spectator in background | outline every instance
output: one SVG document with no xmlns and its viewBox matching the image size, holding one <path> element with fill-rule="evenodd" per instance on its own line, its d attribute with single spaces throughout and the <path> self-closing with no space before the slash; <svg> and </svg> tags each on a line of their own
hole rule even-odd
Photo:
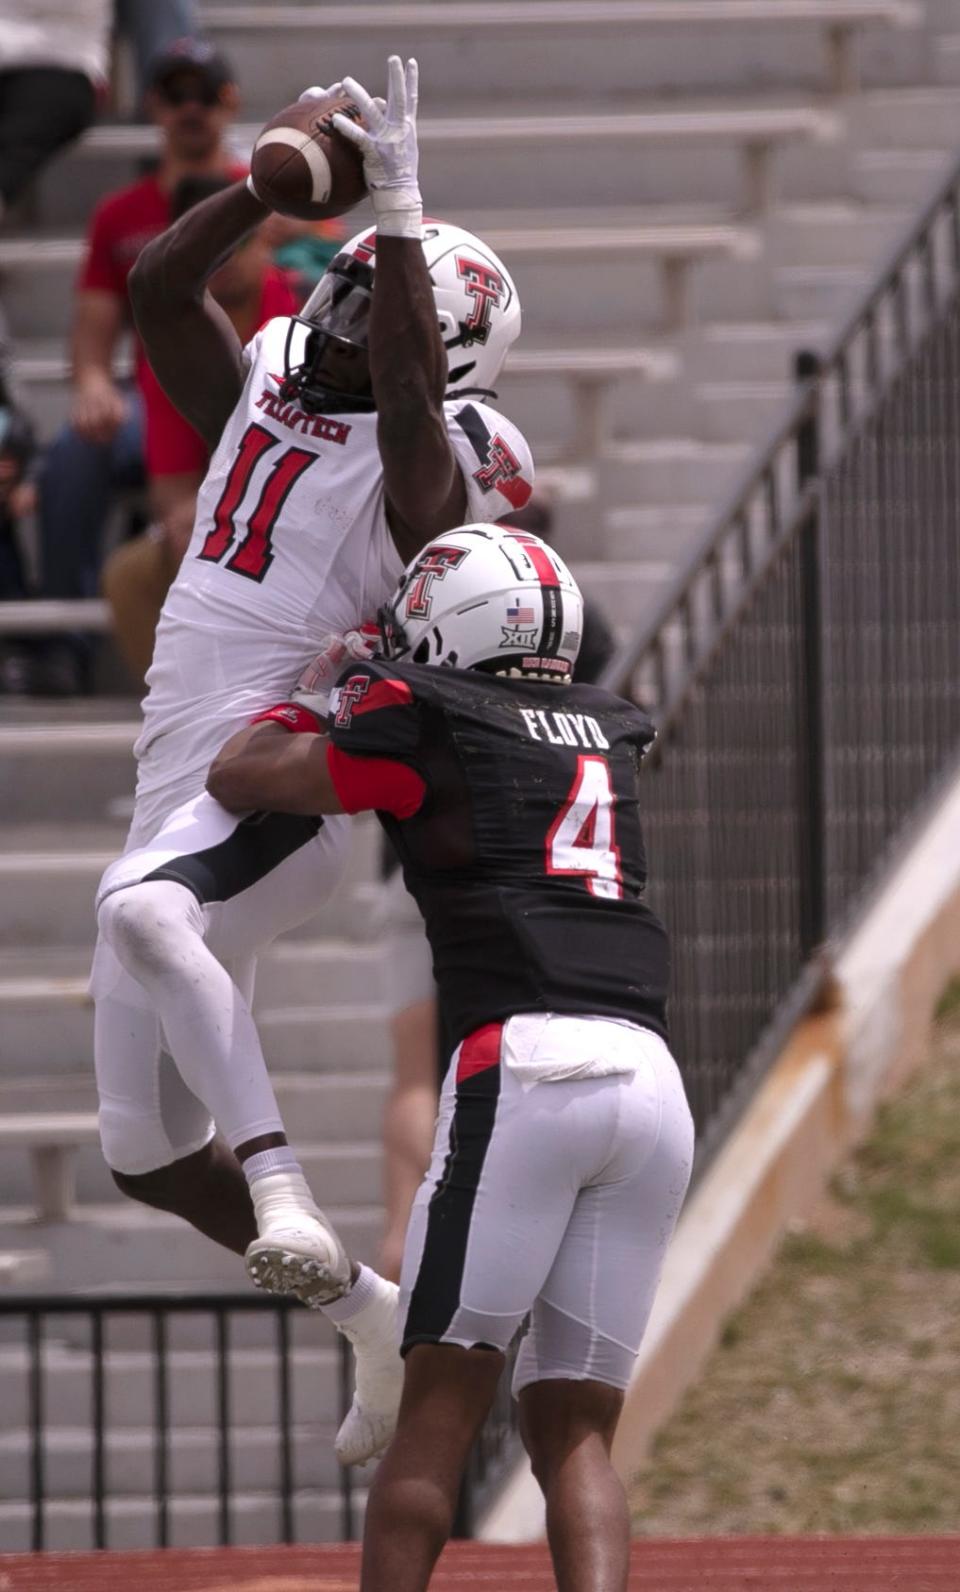
<svg viewBox="0 0 960 1592">
<path fill-rule="evenodd" d="M 114 550 L 103 568 L 103 588 L 113 612 L 115 638 L 124 660 L 137 682 L 141 684 L 152 657 L 155 629 L 164 599 L 188 545 L 193 526 L 197 490 L 207 470 L 210 454 L 205 442 L 172 405 L 147 363 L 143 365 L 141 380 L 145 426 L 145 454 L 149 504 L 154 523 L 144 533 Z M 244 346 L 267 320 L 295 313 L 297 306 L 285 276 L 271 262 L 266 224 L 251 234 L 210 279 L 207 287 L 230 320 Z M 230 185 L 226 177 L 184 177 L 172 195 L 171 221 L 177 220 L 191 206 Z"/>
<path fill-rule="evenodd" d="M 393 1009 L 390 1024 L 394 1068 L 383 1117 L 383 1193 L 385 1209 L 385 1228 L 377 1268 L 392 1281 L 398 1279 L 410 1206 L 428 1165 L 433 1142 L 438 1096 L 449 1050 L 441 1030 L 430 956 L 420 915 L 397 870 L 390 880 L 387 911 L 391 934 L 390 977 Z M 583 598 L 583 636 L 573 675 L 574 682 L 596 683 L 614 651 L 614 638 L 604 615 L 592 599 Z M 549 543 L 552 539 L 553 513 L 547 496 L 534 492 L 523 509 L 499 518 L 500 525 L 531 532 Z"/>
<path fill-rule="evenodd" d="M 100 202 L 91 221 L 86 255 L 77 285 L 70 342 L 73 372 L 71 421 L 52 443 L 41 475 L 39 527 L 44 596 L 65 598 L 95 595 L 98 588 L 104 529 L 115 487 L 143 484 L 142 408 L 139 391 L 145 365 L 141 348 L 135 347 L 135 386 L 118 381 L 113 367 L 121 339 L 130 326 L 126 279 L 142 247 L 170 224 L 172 193 L 183 177 L 221 175 L 236 180 L 246 169 L 236 164 L 225 140 L 240 99 L 233 74 L 224 58 L 203 41 L 185 37 L 157 58 L 151 71 L 148 108 L 161 133 L 160 159 L 154 172 Z M 57 689 L 68 691 L 88 688 L 89 649 L 77 638 L 57 658 Z"/>
<path fill-rule="evenodd" d="M 196 0 L 115 0 L 114 12 L 116 32 L 128 40 L 133 54 L 139 101 L 145 101 L 151 86 L 151 75 L 154 61 L 178 41 L 190 37 L 198 40 L 200 31 Z"/>
<path fill-rule="evenodd" d="M 62 147 L 80 135 L 94 119 L 98 97 L 107 83 L 111 8 L 109 0 L 0 0 L 0 218 L 19 198 L 35 174 Z"/>
</svg>

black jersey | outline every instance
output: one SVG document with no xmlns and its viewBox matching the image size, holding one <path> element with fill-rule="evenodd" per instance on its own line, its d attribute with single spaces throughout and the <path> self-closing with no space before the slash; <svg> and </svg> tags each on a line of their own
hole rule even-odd
<svg viewBox="0 0 960 1592">
<path fill-rule="evenodd" d="M 334 744 L 356 757 L 387 759 L 407 765 L 423 779 L 427 792 L 416 815 L 402 820 L 378 813 L 399 855 L 406 884 L 424 916 L 444 1018 L 452 1044 L 485 1024 L 530 1010 L 603 1015 L 634 1021 L 664 1036 L 668 957 L 665 928 L 642 899 L 647 871 L 636 790 L 642 755 L 655 734 L 647 717 L 631 704 L 590 685 L 566 686 L 407 663 L 378 661 L 352 666 L 331 702 L 330 734 Z"/>
</svg>

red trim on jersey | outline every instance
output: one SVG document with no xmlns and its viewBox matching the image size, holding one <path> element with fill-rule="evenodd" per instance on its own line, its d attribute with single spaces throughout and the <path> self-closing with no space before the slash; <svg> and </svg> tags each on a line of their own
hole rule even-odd
<svg viewBox="0 0 960 1592">
<path fill-rule="evenodd" d="M 310 710 L 299 704 L 293 703 L 281 703 L 257 715 L 251 720 L 251 724 L 270 721 L 279 723 L 282 727 L 294 733 L 306 733 L 321 734 L 324 727 L 317 716 Z"/>
<path fill-rule="evenodd" d="M 418 811 L 426 795 L 426 786 L 421 776 L 405 764 L 386 758 L 356 757 L 332 742 L 327 748 L 327 766 L 333 786 L 345 812 L 350 813 L 371 810 L 385 811 L 400 819 L 408 819 Z"/>
<path fill-rule="evenodd" d="M 413 702 L 413 692 L 406 682 L 396 679 L 387 679 L 372 682 L 369 689 L 363 697 L 353 705 L 353 718 L 372 710 L 409 705 Z"/>
<path fill-rule="evenodd" d="M 462 1041 L 458 1060 L 456 1078 L 458 1084 L 482 1071 L 498 1065 L 500 1060 L 503 1023 L 492 1023 L 483 1026 L 473 1032 Z"/>
</svg>

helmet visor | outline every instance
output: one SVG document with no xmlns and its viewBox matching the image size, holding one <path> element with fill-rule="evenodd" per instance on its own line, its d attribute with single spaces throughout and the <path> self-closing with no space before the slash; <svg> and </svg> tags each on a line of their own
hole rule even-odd
<svg viewBox="0 0 960 1592">
<path fill-rule="evenodd" d="M 330 264 L 310 296 L 301 313 L 316 328 L 362 349 L 367 347 L 369 315 L 373 288 L 373 269 L 347 255 L 338 255 Z"/>
</svg>

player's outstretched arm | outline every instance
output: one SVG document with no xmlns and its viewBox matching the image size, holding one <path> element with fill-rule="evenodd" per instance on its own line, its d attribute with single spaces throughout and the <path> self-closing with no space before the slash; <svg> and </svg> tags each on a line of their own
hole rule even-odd
<svg viewBox="0 0 960 1592">
<path fill-rule="evenodd" d="M 277 723 L 257 722 L 236 733 L 221 749 L 210 768 L 206 784 L 207 791 L 230 812 L 273 811 L 309 816 L 344 811 L 329 774 L 327 759 L 328 738 L 322 734 L 292 733 Z"/>
<path fill-rule="evenodd" d="M 376 265 L 368 338 L 371 379 L 378 417 L 378 444 L 383 467 L 389 523 L 399 553 L 406 563 L 431 538 L 464 522 L 467 491 L 448 437 L 443 409 L 447 362 L 422 245 L 422 202 L 419 188 L 417 135 L 418 71 L 416 61 L 388 60 L 388 100 L 375 99 L 351 77 L 342 86 L 362 111 L 362 127 L 339 114 L 334 119 L 337 129 L 362 151 L 366 181 L 377 219 Z"/>
<path fill-rule="evenodd" d="M 242 345 L 229 319 L 204 288 L 207 280 L 248 233 L 266 218 L 269 209 L 241 182 L 200 202 L 143 249 L 131 273 L 129 287 L 134 318 L 152 368 L 169 398 L 212 448 L 218 443 L 224 426 L 243 389 Z"/>
</svg>

